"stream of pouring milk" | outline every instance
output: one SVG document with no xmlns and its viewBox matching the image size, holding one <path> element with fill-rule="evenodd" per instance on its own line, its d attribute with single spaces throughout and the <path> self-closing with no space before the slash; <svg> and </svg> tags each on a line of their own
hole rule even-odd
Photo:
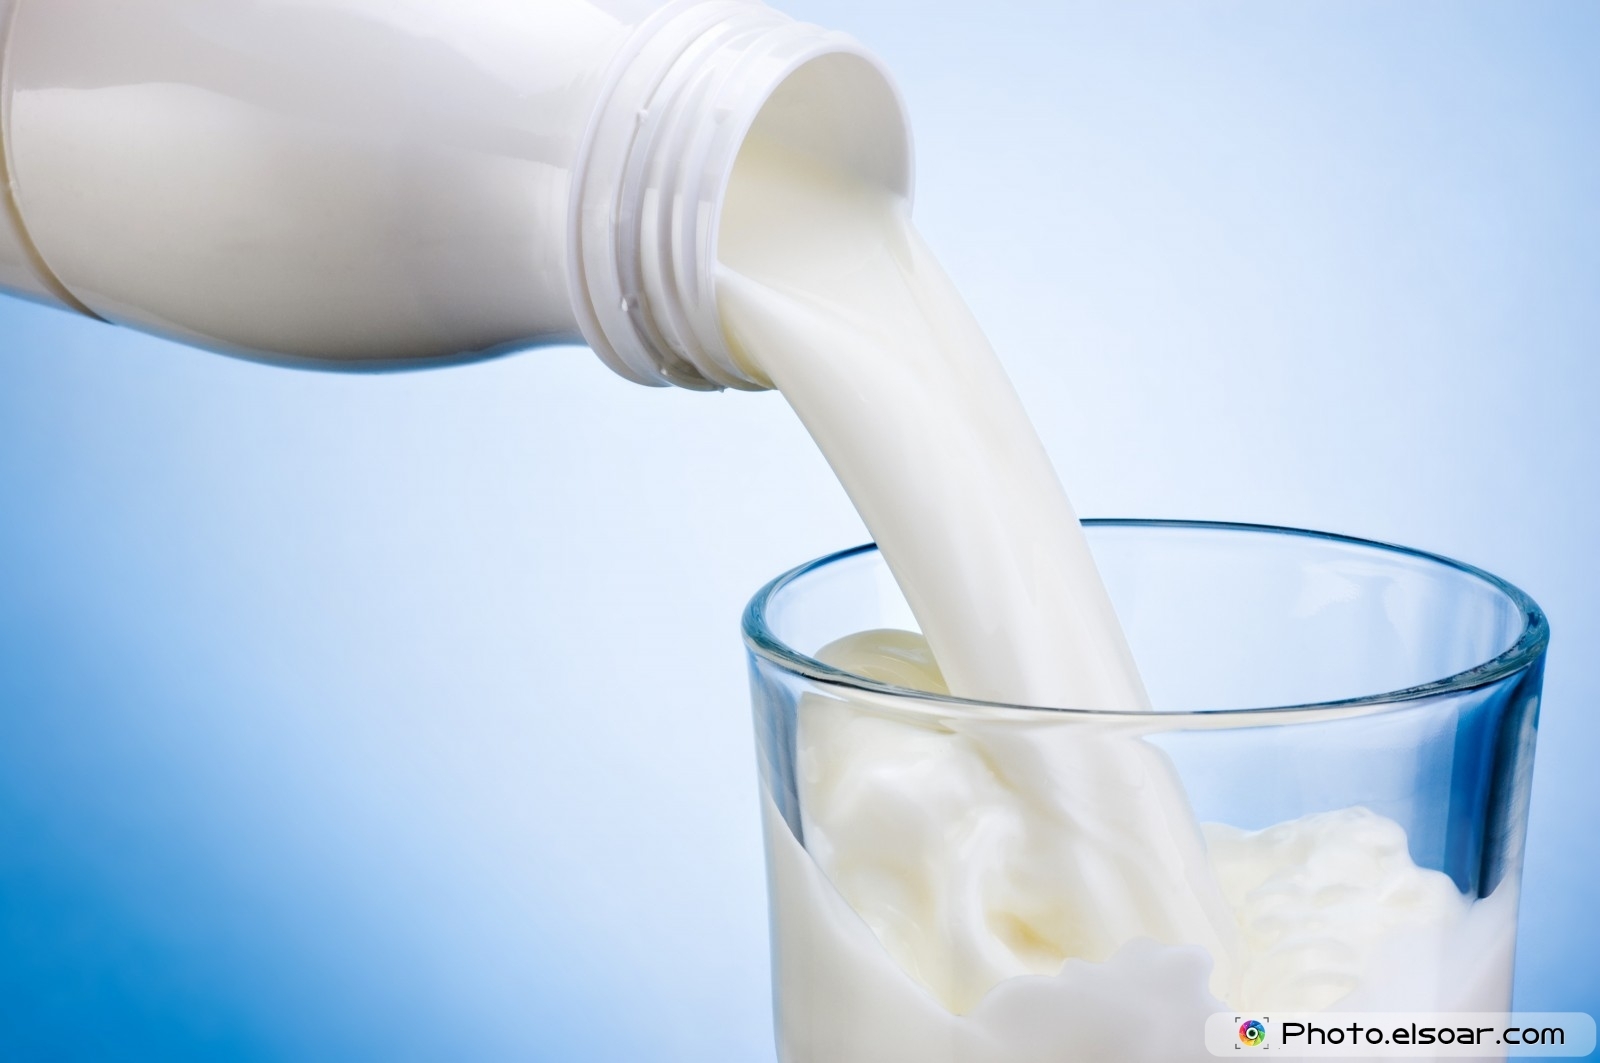
<svg viewBox="0 0 1600 1063">
<path fill-rule="evenodd" d="M 1327 813 L 1255 835 L 1197 824 L 1170 761 L 1128 724 L 1078 728 L 921 724 L 832 703 L 802 711 L 799 768 L 806 851 L 769 807 L 768 829 L 780 971 L 780 1044 L 789 1063 L 889 1063 L 894 1060 L 1181 1059 L 1196 1051 L 1203 1015 L 1229 1005 L 1311 1010 L 1376 994 L 1383 1002 L 1507 1005 L 1498 982 L 1479 987 L 1470 973 L 1501 968 L 1464 958 L 1462 986 L 1419 988 L 1456 940 L 1505 942 L 1514 902 L 1475 913 L 1446 876 L 1413 865 L 1400 826 L 1364 810 Z M 987 701 L 1141 711 L 1149 704 L 1075 514 L 1009 380 L 964 303 L 912 227 L 905 201 L 826 171 L 754 135 L 741 154 L 722 220 L 719 291 L 728 342 L 749 372 L 784 393 L 828 459 L 879 545 L 923 631 L 862 633 L 824 651 L 840 668 Z M 1152 1055 L 1094 1040 L 1109 1015 L 1144 1025 Z M 1421 938 L 1433 942 L 1421 971 L 1392 993 L 1397 941 L 1416 955 Z"/>
</svg>

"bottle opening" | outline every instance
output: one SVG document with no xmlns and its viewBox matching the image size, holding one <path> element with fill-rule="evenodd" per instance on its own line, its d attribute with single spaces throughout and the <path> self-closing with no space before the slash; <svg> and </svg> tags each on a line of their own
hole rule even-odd
<svg viewBox="0 0 1600 1063">
<path fill-rule="evenodd" d="M 913 188 L 913 161 L 904 108 L 897 91 L 877 62 L 861 54 L 835 53 L 812 59 L 794 71 L 776 87 L 758 113 L 748 132 L 779 144 L 794 153 L 810 157 L 827 168 L 909 198 Z"/>
<path fill-rule="evenodd" d="M 760 135 L 839 173 L 909 197 L 912 189 L 912 149 L 904 105 L 887 71 L 852 38 L 790 19 L 761 5 L 733 2 L 695 5 L 649 31 L 650 39 L 634 51 L 599 117 L 575 185 L 572 240 L 574 303 L 587 340 L 612 368 L 637 383 L 707 390 L 723 388 L 759 390 L 767 386 L 738 367 L 723 336 L 716 294 L 717 250 L 721 214 L 740 149 L 750 135 Z"/>
</svg>

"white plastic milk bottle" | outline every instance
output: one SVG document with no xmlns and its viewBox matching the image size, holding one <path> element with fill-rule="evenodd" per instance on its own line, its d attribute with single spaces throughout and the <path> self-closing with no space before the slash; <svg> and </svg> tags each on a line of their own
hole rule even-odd
<svg viewBox="0 0 1600 1063">
<path fill-rule="evenodd" d="M 900 194 L 911 184 L 908 129 L 896 91 L 878 63 L 851 39 L 792 19 L 750 0 L 0 0 L 0 289 L 197 345 L 258 360 L 332 368 L 389 368 L 453 362 L 543 343 L 586 341 L 616 371 L 640 383 L 699 387 L 758 387 L 727 352 L 716 303 L 715 267 L 720 208 L 741 143 L 758 114 L 795 151 Z"/>
</svg>

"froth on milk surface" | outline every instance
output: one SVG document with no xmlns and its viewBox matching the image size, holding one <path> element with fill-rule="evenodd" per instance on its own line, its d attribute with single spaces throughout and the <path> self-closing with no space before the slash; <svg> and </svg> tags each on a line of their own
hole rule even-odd
<svg viewBox="0 0 1600 1063">
<path fill-rule="evenodd" d="M 1207 1059 L 1201 1036 L 1205 1015 L 1226 1008 L 1429 1007 L 1439 1011 L 1506 1007 L 1516 900 L 1508 888 L 1474 905 L 1444 875 L 1414 865 L 1401 826 L 1366 809 L 1334 810 L 1252 834 L 1196 820 L 1171 761 L 1128 723 L 1021 729 L 980 721 L 920 723 L 843 700 L 802 706 L 797 757 L 804 848 L 768 802 L 780 1050 L 791 1063 Z M 829 664 L 904 686 L 999 702 L 1140 712 L 1149 704 L 1076 516 L 1010 382 L 971 314 L 911 224 L 908 203 L 789 155 L 756 134 L 741 153 L 721 225 L 719 292 L 727 338 L 749 373 L 776 386 L 796 410 L 861 513 L 908 600 L 922 632 L 864 632 L 824 650 Z"/>
</svg>

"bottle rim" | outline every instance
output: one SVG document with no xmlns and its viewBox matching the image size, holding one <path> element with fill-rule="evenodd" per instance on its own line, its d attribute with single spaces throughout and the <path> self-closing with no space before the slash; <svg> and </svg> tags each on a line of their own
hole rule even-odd
<svg viewBox="0 0 1600 1063">
<path fill-rule="evenodd" d="M 639 29 L 616 59 L 578 156 L 570 191 L 568 253 L 572 303 L 584 338 L 609 367 L 639 384 L 705 389 L 766 390 L 768 383 L 751 377 L 733 356 L 721 327 L 716 287 L 721 212 L 741 147 L 776 95 L 801 72 L 824 60 L 848 57 L 873 87 L 881 136 L 895 160 L 887 180 L 910 198 L 913 151 L 904 101 L 887 68 L 852 37 L 790 18 L 754 0 L 681 0 L 660 10 Z M 845 125 L 867 123 L 869 110 L 859 99 L 844 115 Z"/>
</svg>

